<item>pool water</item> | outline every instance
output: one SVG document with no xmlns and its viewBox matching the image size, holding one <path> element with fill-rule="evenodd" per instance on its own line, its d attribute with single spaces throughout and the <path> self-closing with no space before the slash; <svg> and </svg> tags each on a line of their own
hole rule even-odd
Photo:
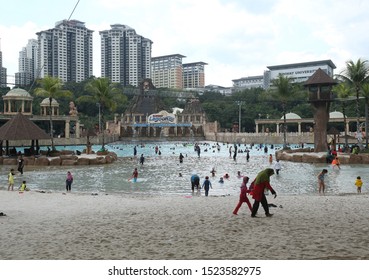
<svg viewBox="0 0 369 280">
<path fill-rule="evenodd" d="M 230 195 L 238 195 L 242 179 L 237 177 L 238 170 L 243 175 L 249 176 L 251 180 L 262 170 L 269 167 L 273 168 L 275 160 L 271 165 L 269 161 L 269 154 L 275 155 L 275 151 L 281 148 L 280 144 L 272 147 L 268 144 L 268 152 L 263 151 L 265 147 L 245 145 L 238 146 L 239 151 L 236 160 L 229 156 L 229 147 L 234 145 L 219 143 L 219 151 L 215 142 L 198 142 L 201 149 L 200 158 L 195 151 L 193 143 L 167 142 L 151 142 L 143 143 L 139 142 L 129 143 L 117 142 L 105 146 L 111 151 L 115 152 L 119 157 L 117 161 L 112 164 L 93 166 L 51 166 L 47 167 L 31 166 L 25 166 L 24 175 L 16 174 L 15 179 L 15 188 L 19 187 L 23 180 L 27 180 L 27 186 L 32 190 L 38 190 L 56 192 L 65 192 L 65 181 L 67 170 L 71 171 L 74 177 L 72 192 L 85 193 L 112 194 L 153 195 L 191 195 L 190 176 L 195 173 L 199 175 L 201 184 L 204 180 L 205 176 L 209 176 L 213 188 L 209 191 L 209 196 Z M 271 176 L 271 184 L 278 194 L 291 195 L 305 194 L 312 195 L 317 193 L 317 175 L 325 167 L 329 171 L 326 177 L 326 193 L 332 195 L 356 193 L 355 180 L 357 176 L 361 176 L 364 183 L 362 192 L 367 192 L 366 184 L 369 180 L 368 165 L 343 165 L 340 170 L 335 170 L 326 164 L 312 164 L 281 161 L 282 167 L 280 174 Z M 2 189 L 6 189 L 7 183 L 8 166 L 2 166 L 1 170 L 3 185 Z M 134 183 L 130 181 L 134 168 L 138 169 L 138 181 Z M 57 147 L 58 149 L 83 150 L 83 146 Z M 230 179 L 221 184 L 217 181 L 226 173 L 230 174 Z M 249 162 L 246 161 L 246 148 L 251 152 Z M 143 166 L 139 162 L 139 158 L 142 153 L 145 158 Z M 183 163 L 179 163 L 179 153 L 184 155 Z M 213 178 L 210 172 L 214 167 L 217 174 Z M 133 157 L 133 149 L 135 145 L 137 150 L 137 156 Z M 100 150 L 101 146 L 93 146 L 94 151 Z M 157 145 L 161 155 L 154 152 Z"/>
</svg>

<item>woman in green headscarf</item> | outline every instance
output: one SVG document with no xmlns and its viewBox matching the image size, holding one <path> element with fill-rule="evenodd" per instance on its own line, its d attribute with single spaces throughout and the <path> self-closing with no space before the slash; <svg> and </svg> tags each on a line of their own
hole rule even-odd
<svg viewBox="0 0 369 280">
<path fill-rule="evenodd" d="M 265 213 L 267 217 L 271 217 L 273 215 L 269 213 L 269 209 L 267 200 L 265 194 L 264 195 L 265 188 L 269 189 L 274 196 L 275 199 L 277 195 L 273 188 L 271 187 L 270 182 L 270 176 L 274 175 L 274 170 L 270 168 L 268 168 L 258 173 L 253 183 L 252 195 L 254 199 L 254 203 L 253 205 L 251 217 L 255 217 L 259 207 L 260 202 L 261 203 L 265 211 Z"/>
</svg>

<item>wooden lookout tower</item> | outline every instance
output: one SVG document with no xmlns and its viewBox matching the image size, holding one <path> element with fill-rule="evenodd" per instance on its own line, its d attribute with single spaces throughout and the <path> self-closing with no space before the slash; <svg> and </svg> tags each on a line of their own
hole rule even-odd
<svg viewBox="0 0 369 280">
<path fill-rule="evenodd" d="M 314 152 L 323 152 L 327 150 L 327 127 L 329 119 L 329 112 L 330 104 L 333 100 L 332 88 L 334 84 L 338 84 L 332 78 L 321 69 L 320 68 L 305 82 L 304 86 L 307 87 L 309 96 L 309 101 L 312 105 L 314 109 Z"/>
</svg>

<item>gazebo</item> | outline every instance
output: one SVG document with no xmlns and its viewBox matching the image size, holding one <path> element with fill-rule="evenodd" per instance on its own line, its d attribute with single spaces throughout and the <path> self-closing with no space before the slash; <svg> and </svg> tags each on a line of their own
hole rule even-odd
<svg viewBox="0 0 369 280">
<path fill-rule="evenodd" d="M 41 110 L 41 114 L 42 116 L 46 116 L 50 115 L 49 108 L 50 110 L 50 98 L 45 98 L 40 104 Z M 52 97 L 51 106 L 51 115 L 54 116 L 59 116 L 59 103 L 53 98 Z"/>
<path fill-rule="evenodd" d="M 19 88 L 15 88 L 11 90 L 4 96 L 3 97 L 4 111 L 4 115 L 15 115 L 19 112 L 26 115 L 32 115 L 32 106 L 33 98 L 26 90 Z"/>
<path fill-rule="evenodd" d="M 38 140 L 43 139 L 50 139 L 50 135 L 49 135 L 34 123 L 21 113 L 20 112 L 2 126 L 0 128 L 0 155 L 3 156 L 3 141 L 6 141 L 6 149 L 5 151 L 6 155 L 15 155 L 13 150 L 13 154 L 9 150 L 9 141 L 13 140 L 31 140 L 30 150 L 28 150 L 29 154 L 37 153 L 39 145 L 38 144 Z M 36 150 L 35 147 L 35 141 L 36 143 Z M 26 149 L 25 152 L 26 155 Z"/>
</svg>

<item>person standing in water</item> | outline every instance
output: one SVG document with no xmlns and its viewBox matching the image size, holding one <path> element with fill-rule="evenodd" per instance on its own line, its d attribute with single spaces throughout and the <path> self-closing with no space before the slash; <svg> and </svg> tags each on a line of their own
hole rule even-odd
<svg viewBox="0 0 369 280">
<path fill-rule="evenodd" d="M 209 190 L 211 187 L 212 189 L 212 185 L 210 181 L 208 176 L 206 176 L 202 186 L 204 188 L 205 192 L 205 196 L 208 196 Z"/>
<path fill-rule="evenodd" d="M 199 176 L 197 174 L 193 174 L 191 177 L 191 184 L 192 192 L 193 194 L 196 186 L 196 190 L 199 190 L 200 180 Z"/>
<path fill-rule="evenodd" d="M 281 169 L 281 165 L 278 158 L 277 160 L 276 158 L 276 164 L 275 162 L 274 168 L 276 172 L 276 173 L 278 176 Z"/>
<path fill-rule="evenodd" d="M 182 153 L 180 153 L 179 158 L 179 163 L 183 163 L 183 159 L 184 157 Z"/>
<path fill-rule="evenodd" d="M 132 182 L 135 182 L 133 183 L 137 182 L 138 175 L 138 171 L 137 168 L 135 168 L 132 174 L 132 176 L 129 180 L 133 179 L 132 180 Z"/>
<path fill-rule="evenodd" d="M 213 167 L 210 173 L 212 174 L 212 177 L 215 177 L 215 172 L 216 174 L 215 168 Z"/>
<path fill-rule="evenodd" d="M 145 160 L 144 156 L 145 155 L 141 154 L 140 159 L 139 161 L 141 165 L 143 165 Z"/>
<path fill-rule="evenodd" d="M 238 149 L 236 144 L 234 144 L 234 149 L 233 160 L 236 161 Z"/>
<path fill-rule="evenodd" d="M 319 194 L 322 193 L 324 194 L 325 190 L 325 184 L 324 179 L 325 181 L 325 176 L 328 172 L 328 170 L 327 169 L 323 169 L 318 175 L 317 177 L 318 177 Z"/>
<path fill-rule="evenodd" d="M 18 166 L 17 170 L 22 174 L 23 174 L 24 162 L 23 156 L 21 155 L 19 155 L 18 160 Z"/>
<path fill-rule="evenodd" d="M 11 169 L 9 174 L 8 175 L 8 191 L 13 191 L 14 185 L 14 169 Z"/>
</svg>

